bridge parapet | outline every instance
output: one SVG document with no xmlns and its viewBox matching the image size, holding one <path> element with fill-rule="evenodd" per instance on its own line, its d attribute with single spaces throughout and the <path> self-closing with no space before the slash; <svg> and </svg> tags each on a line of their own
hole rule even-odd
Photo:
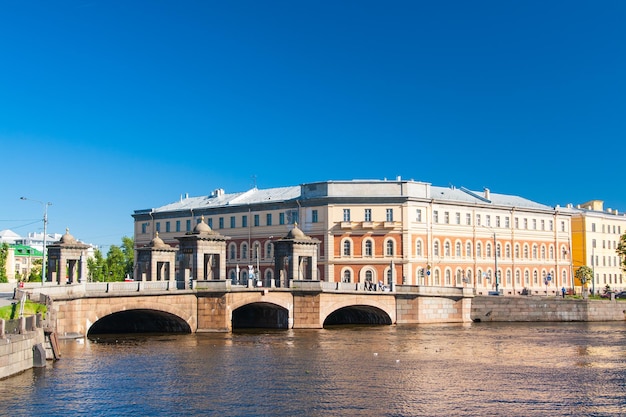
<svg viewBox="0 0 626 417">
<path fill-rule="evenodd" d="M 456 287 L 443 287 L 423 286 L 401 285 L 396 285 L 396 293 L 409 294 L 421 296 L 436 297 L 468 298 L 469 297 L 473 298 L 474 296 L 472 288 Z"/>
</svg>

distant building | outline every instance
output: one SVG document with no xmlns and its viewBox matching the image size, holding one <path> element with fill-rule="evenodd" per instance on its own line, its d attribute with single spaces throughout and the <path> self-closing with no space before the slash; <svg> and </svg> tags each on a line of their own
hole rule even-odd
<svg viewBox="0 0 626 417">
<path fill-rule="evenodd" d="M 229 194 L 220 188 L 205 196 L 182 198 L 165 206 L 133 212 L 135 247 L 147 246 L 157 234 L 165 242 L 176 248 L 179 236 L 191 231 L 203 217 L 211 228 L 230 238 L 227 248 L 227 276 L 234 281 L 253 267 L 266 282 L 276 278 L 273 241 L 286 235 L 296 224 L 307 235 L 320 241 L 317 277 L 324 281 L 337 282 L 401 284 L 428 286 L 470 286 L 480 295 L 497 289 L 504 295 L 520 294 L 526 290 L 538 294 L 556 294 L 563 286 L 569 288 L 574 286 L 571 253 L 571 211 L 557 209 L 516 196 L 452 187 L 437 187 L 427 183 L 398 178 L 394 180 L 362 180 L 317 182 L 287 187 L 251 190 Z"/>
<path fill-rule="evenodd" d="M 581 266 L 587 266 L 593 269 L 594 278 L 589 287 L 597 293 L 602 291 L 607 285 L 614 290 L 623 289 L 625 285 L 624 281 L 621 258 L 616 251 L 621 235 L 626 232 L 626 215 L 610 208 L 603 209 L 604 202 L 600 200 L 593 200 L 573 207 L 567 206 L 572 209 L 572 239 L 573 261 L 574 271 Z"/>
</svg>

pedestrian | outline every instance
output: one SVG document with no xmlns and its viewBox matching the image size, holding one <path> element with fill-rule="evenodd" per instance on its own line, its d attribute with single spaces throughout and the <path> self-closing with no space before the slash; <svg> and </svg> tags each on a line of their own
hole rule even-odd
<svg viewBox="0 0 626 417">
<path fill-rule="evenodd" d="M 562 287 L 561 291 L 562 293 L 562 297 L 565 298 L 565 295 L 566 291 L 565 287 Z"/>
</svg>

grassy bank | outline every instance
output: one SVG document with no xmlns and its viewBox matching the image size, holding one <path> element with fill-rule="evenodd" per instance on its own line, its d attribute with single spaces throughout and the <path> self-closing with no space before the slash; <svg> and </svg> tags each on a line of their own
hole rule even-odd
<svg viewBox="0 0 626 417">
<path fill-rule="evenodd" d="M 0 307 L 0 319 L 8 320 L 13 319 L 17 319 L 19 315 L 20 303 L 16 302 L 14 304 L 2 307 Z M 47 310 L 45 305 L 32 302 L 29 300 L 27 300 L 24 306 L 23 316 L 29 316 L 34 315 L 41 312 L 44 316 Z"/>
</svg>

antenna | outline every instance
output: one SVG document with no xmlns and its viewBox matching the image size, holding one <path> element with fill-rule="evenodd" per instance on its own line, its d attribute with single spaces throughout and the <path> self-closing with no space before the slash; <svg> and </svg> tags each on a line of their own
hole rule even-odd
<svg viewBox="0 0 626 417">
<path fill-rule="evenodd" d="M 257 178 L 256 174 L 253 174 L 251 177 L 253 184 L 253 188 L 256 189 L 257 187 Z"/>
</svg>

